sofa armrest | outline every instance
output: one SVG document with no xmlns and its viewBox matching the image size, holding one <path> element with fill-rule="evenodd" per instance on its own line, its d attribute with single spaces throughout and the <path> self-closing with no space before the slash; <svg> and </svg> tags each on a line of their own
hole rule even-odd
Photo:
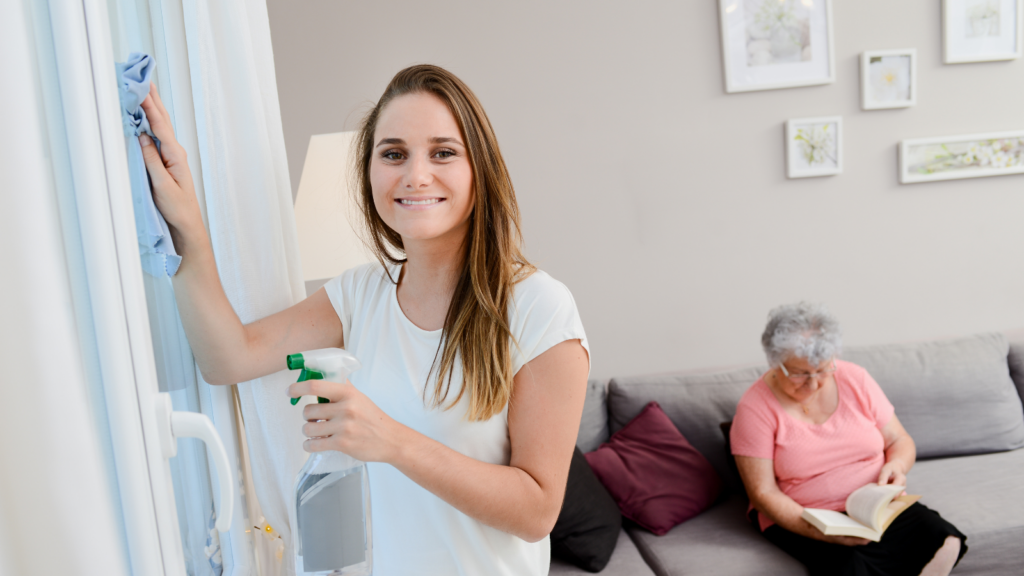
<svg viewBox="0 0 1024 576">
<path fill-rule="evenodd" d="M 586 453 L 597 449 L 601 443 L 608 441 L 610 435 L 609 431 L 607 401 L 608 380 L 590 379 L 588 383 L 588 387 L 586 396 L 577 439 L 577 445 L 582 452 Z"/>
<path fill-rule="evenodd" d="M 1024 329 L 1005 333 L 1010 344 L 1009 348 L 1008 361 L 1010 375 L 1021 398 L 1024 402 Z"/>
</svg>

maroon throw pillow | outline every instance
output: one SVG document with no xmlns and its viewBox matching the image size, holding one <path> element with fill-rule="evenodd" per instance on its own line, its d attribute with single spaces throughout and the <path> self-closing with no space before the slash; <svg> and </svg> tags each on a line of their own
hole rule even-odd
<svg viewBox="0 0 1024 576">
<path fill-rule="evenodd" d="M 585 455 L 593 471 L 618 505 L 623 515 L 657 535 L 663 535 L 675 526 L 697 515 L 711 505 L 720 493 L 721 480 L 707 459 L 686 440 L 656 402 L 650 402 L 635 418 L 596 450 Z"/>
</svg>

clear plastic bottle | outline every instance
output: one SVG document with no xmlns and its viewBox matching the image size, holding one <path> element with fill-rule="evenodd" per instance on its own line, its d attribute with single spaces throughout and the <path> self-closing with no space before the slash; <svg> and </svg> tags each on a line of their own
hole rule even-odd
<svg viewBox="0 0 1024 576">
<path fill-rule="evenodd" d="M 288 507 L 295 535 L 295 567 L 297 576 L 369 576 L 372 572 L 372 539 L 368 477 L 366 464 L 339 451 L 312 452 L 298 475 L 295 486 L 295 502 Z M 342 382 L 361 365 L 355 356 L 342 349 L 329 348 L 288 355 L 288 369 L 303 369 L 298 381 L 316 379 Z M 330 401 L 319 397 L 321 404 Z M 292 399 L 293 406 L 298 399 Z"/>
</svg>

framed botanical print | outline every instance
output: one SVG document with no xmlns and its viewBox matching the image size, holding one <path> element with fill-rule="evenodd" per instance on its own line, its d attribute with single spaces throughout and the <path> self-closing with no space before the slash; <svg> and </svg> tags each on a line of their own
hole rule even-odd
<svg viewBox="0 0 1024 576">
<path fill-rule="evenodd" d="M 832 0 L 719 0 L 722 45 L 726 91 L 730 93 L 833 83 L 836 78 L 832 34 Z"/>
<path fill-rule="evenodd" d="M 1024 18 L 1024 0 L 943 0 L 943 14 L 944 62 L 948 64 L 1016 59 L 1022 55 L 1022 34 Z"/>
<path fill-rule="evenodd" d="M 916 79 L 917 58 L 915 49 L 868 51 L 862 53 L 861 64 L 862 109 L 867 110 L 908 107 L 916 105 L 917 92 Z"/>
<path fill-rule="evenodd" d="M 902 141 L 899 146 L 900 183 L 910 183 L 1014 174 L 1024 173 L 1024 131 L 1016 131 L 906 140 Z"/>
<path fill-rule="evenodd" d="M 842 118 L 838 116 L 794 119 L 790 120 L 786 123 L 786 139 L 787 177 L 795 178 L 834 175 L 842 173 Z"/>
</svg>

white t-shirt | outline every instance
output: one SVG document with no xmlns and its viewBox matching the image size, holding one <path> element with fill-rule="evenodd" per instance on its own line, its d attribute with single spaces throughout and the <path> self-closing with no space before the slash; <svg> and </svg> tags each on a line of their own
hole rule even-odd
<svg viewBox="0 0 1024 576">
<path fill-rule="evenodd" d="M 398 304 L 396 288 L 379 264 L 373 263 L 349 270 L 325 284 L 325 289 L 342 322 L 345 346 L 362 362 L 362 368 L 350 376 L 350 381 L 388 415 L 403 424 L 467 456 L 487 463 L 509 465 L 510 445 L 506 407 L 488 421 L 470 422 L 464 418 L 468 404 L 468 393 L 450 410 L 430 408 L 432 386 L 424 402 L 424 387 L 440 341 L 441 331 L 423 331 L 408 319 Z M 548 537 L 533 544 L 471 518 L 424 489 L 389 464 L 369 463 L 374 576 L 438 575 L 547 576 L 551 557 Z M 539 270 L 516 285 L 509 315 L 511 330 L 520 347 L 511 346 L 514 373 L 531 360 L 560 342 L 577 338 L 589 353 L 589 345 L 572 295 L 564 285 Z M 462 385 L 462 371 L 457 360 L 448 399 L 454 399 Z M 400 265 L 391 269 L 393 278 L 398 279 Z"/>
</svg>

